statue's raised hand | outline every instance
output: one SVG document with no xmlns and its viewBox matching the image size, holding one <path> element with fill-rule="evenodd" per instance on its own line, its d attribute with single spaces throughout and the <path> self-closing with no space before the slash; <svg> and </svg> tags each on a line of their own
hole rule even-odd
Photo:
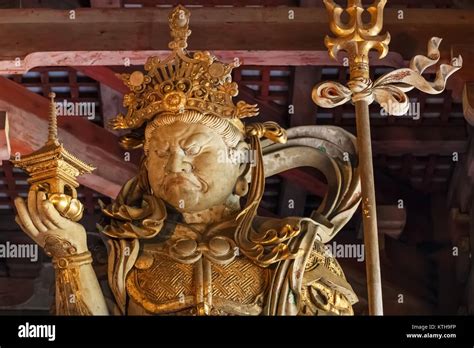
<svg viewBox="0 0 474 348">
<path fill-rule="evenodd" d="M 43 249 L 49 240 L 61 241 L 65 248 L 72 248 L 75 253 L 79 254 L 87 251 L 87 241 L 86 232 L 83 226 L 65 217 L 61 216 L 53 204 L 47 200 L 45 192 L 33 190 L 29 191 L 27 203 L 20 197 L 15 198 L 15 204 L 18 214 L 15 219 L 23 231 L 28 235 Z M 54 250 L 61 250 L 56 248 L 52 248 L 53 251 L 51 256 L 62 256 L 54 254 Z"/>
</svg>

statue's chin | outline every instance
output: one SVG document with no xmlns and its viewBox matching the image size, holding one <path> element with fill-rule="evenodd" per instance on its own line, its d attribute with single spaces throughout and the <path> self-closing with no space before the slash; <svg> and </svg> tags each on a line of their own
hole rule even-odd
<svg viewBox="0 0 474 348">
<path fill-rule="evenodd" d="M 200 200 L 201 194 L 198 190 L 194 189 L 187 189 L 177 185 L 173 187 L 169 187 L 166 191 L 161 197 L 165 201 L 179 211 L 184 212 L 194 211 L 196 208 Z"/>
</svg>

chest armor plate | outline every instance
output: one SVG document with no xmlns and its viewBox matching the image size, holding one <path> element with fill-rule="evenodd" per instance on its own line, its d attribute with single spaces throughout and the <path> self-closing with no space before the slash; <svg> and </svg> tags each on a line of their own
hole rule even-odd
<svg viewBox="0 0 474 348">
<path fill-rule="evenodd" d="M 256 265 L 243 256 L 238 256 L 228 263 L 220 264 L 203 257 L 192 263 L 183 263 L 163 253 L 147 251 L 140 256 L 127 277 L 126 285 L 131 301 L 129 308 L 129 314 L 167 314 L 165 313 L 196 315 L 223 315 L 227 314 L 246 315 L 257 315 L 261 313 L 264 296 L 269 284 L 270 270 Z M 140 311 L 142 307 L 146 312 Z"/>
</svg>

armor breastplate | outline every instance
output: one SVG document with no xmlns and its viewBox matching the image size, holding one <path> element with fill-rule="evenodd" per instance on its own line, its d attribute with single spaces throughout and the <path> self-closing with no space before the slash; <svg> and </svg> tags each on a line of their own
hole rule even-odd
<svg viewBox="0 0 474 348">
<path fill-rule="evenodd" d="M 130 299 L 128 314 L 165 314 L 204 315 L 257 315 L 261 313 L 264 296 L 269 284 L 270 270 L 256 265 L 244 256 L 234 254 L 231 241 L 226 238 L 218 237 L 212 239 L 210 243 L 197 243 L 193 240 L 177 240 L 170 248 L 152 247 L 142 251 L 134 266 L 127 276 L 126 286 Z"/>
</svg>

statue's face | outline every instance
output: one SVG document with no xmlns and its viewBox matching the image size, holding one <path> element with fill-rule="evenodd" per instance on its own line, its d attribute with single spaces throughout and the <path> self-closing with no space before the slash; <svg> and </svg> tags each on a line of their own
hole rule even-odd
<svg viewBox="0 0 474 348">
<path fill-rule="evenodd" d="M 179 121 L 171 125 L 161 126 L 154 131 L 153 136 L 149 141 L 147 164 L 149 182 L 154 194 L 182 212 L 193 212 L 203 210 L 219 204 L 223 204 L 232 193 L 237 179 L 240 174 L 239 164 L 233 163 L 229 160 L 225 160 L 227 152 L 227 147 L 220 135 L 210 128 L 200 124 L 188 124 Z"/>
</svg>

